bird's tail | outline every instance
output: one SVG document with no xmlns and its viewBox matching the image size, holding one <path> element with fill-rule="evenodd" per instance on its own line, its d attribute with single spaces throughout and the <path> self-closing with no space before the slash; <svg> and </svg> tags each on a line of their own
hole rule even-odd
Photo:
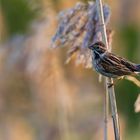
<svg viewBox="0 0 140 140">
<path fill-rule="evenodd" d="M 140 72 L 140 64 L 137 64 L 136 67 L 136 71 L 139 72 Z"/>
</svg>

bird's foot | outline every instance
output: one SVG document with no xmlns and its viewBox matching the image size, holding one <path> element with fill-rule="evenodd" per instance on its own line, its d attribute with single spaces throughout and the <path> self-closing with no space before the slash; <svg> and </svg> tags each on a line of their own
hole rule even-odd
<svg viewBox="0 0 140 140">
<path fill-rule="evenodd" d="M 120 81 L 125 77 L 123 76 L 122 76 L 117 79 L 113 81 L 115 82 L 111 83 L 108 83 L 108 88 L 110 88 L 115 85 L 119 83 L 119 81 Z"/>
<path fill-rule="evenodd" d="M 108 83 L 108 88 L 112 88 L 110 87 L 114 86 L 114 83 Z"/>
</svg>

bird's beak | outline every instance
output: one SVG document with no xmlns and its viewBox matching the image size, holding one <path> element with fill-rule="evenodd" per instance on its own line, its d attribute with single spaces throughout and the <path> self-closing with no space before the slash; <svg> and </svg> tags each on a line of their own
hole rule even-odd
<svg viewBox="0 0 140 140">
<path fill-rule="evenodd" d="M 94 46 L 92 45 L 94 44 L 88 46 L 88 48 L 92 50 L 93 50 Z"/>
</svg>

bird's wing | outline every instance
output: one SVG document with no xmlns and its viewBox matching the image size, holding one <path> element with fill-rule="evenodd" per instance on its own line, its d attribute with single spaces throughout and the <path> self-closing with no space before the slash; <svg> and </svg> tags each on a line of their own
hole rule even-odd
<svg viewBox="0 0 140 140">
<path fill-rule="evenodd" d="M 100 65 L 101 63 L 102 67 L 105 71 L 106 72 L 114 74 L 119 76 L 132 74 L 134 72 L 125 65 L 125 60 L 122 62 L 123 59 L 111 53 L 109 53 L 105 55 L 104 56 L 101 60 Z"/>
<path fill-rule="evenodd" d="M 122 61 L 120 62 L 128 68 L 132 70 L 133 72 L 136 71 L 136 65 L 133 63 L 129 61 L 124 58 L 120 57 L 117 57 Z"/>
</svg>

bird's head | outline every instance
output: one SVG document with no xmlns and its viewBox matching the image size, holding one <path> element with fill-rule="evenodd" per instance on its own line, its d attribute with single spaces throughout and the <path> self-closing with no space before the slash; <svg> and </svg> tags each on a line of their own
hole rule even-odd
<svg viewBox="0 0 140 140">
<path fill-rule="evenodd" d="M 105 51 L 106 53 L 106 47 L 103 42 L 99 41 L 93 44 L 88 47 L 90 49 L 94 52 L 100 54 L 104 53 Z"/>
</svg>

